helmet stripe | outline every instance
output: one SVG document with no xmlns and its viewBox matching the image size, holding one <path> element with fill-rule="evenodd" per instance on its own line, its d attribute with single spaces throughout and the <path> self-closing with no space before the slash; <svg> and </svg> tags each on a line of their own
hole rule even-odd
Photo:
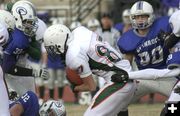
<svg viewBox="0 0 180 116">
<path fill-rule="evenodd" d="M 137 10 L 139 10 L 143 9 L 143 2 L 141 1 L 140 0 L 137 4 Z"/>
</svg>

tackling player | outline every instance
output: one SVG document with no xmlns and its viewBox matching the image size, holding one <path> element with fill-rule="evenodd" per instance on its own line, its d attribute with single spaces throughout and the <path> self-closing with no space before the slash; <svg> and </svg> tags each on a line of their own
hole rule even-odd
<svg viewBox="0 0 180 116">
<path fill-rule="evenodd" d="M 22 89 L 25 89 L 23 86 L 27 85 L 26 89 L 28 88 L 28 89 L 35 90 L 33 84 L 34 86 L 34 78 L 27 78 L 27 76 L 33 77 L 31 76 L 40 77 L 47 77 L 47 71 L 44 69 L 38 69 L 38 70 L 23 68 L 25 67 L 22 60 L 20 62 L 20 57 L 24 57 L 23 55 L 29 50 L 29 51 L 33 50 L 34 49 L 28 50 L 31 48 L 30 44 L 31 42 L 31 37 L 34 36 L 35 33 L 37 29 L 36 21 L 37 21 L 36 13 L 33 5 L 30 3 L 26 1 L 17 1 L 13 6 L 12 10 L 12 14 L 14 15 L 16 22 L 15 21 L 16 26 L 13 32 L 10 33 L 10 38 L 6 45 L 4 47 L 4 51 L 2 67 L 4 72 L 7 73 L 9 73 L 13 75 L 21 76 L 26 76 L 25 79 L 22 79 L 23 77 L 20 79 L 18 76 L 19 81 L 15 80 L 17 79 L 14 80 L 23 84 L 19 85 L 22 90 L 22 91 L 19 91 L 23 94 L 26 90 L 25 91 Z M 23 80 L 28 80 L 28 85 L 26 82 L 22 81 Z M 15 86 L 16 86 L 17 82 L 16 85 L 14 82 Z M 32 79 L 33 79 L 33 81 L 31 81 Z M 10 82 L 13 80 L 9 81 Z"/>
<path fill-rule="evenodd" d="M 180 58 L 179 60 L 180 56 L 180 25 L 179 27 L 180 23 L 180 12 L 179 10 L 177 11 L 171 15 L 171 18 L 170 16 L 169 22 L 173 30 L 171 34 L 167 36 L 166 35 L 165 42 L 165 46 L 170 49 L 171 54 L 169 56 L 167 61 L 168 67 L 169 69 L 180 68 Z M 180 81 L 179 81 L 178 81 L 176 85 L 174 87 L 174 91 L 172 91 L 170 96 L 168 100 L 169 101 L 180 101 L 180 95 L 177 93 L 180 93 L 179 86 L 180 88 Z M 178 79 L 179 80 L 179 77 Z"/>
<path fill-rule="evenodd" d="M 126 59 L 127 59 L 132 63 L 134 57 L 138 68 L 140 70 L 148 68 L 162 69 L 166 68 L 166 60 L 169 54 L 168 48 L 164 47 L 164 42 L 162 38 L 162 32 L 170 33 L 171 29 L 169 23 L 168 24 L 169 17 L 163 17 L 155 19 L 154 14 L 152 6 L 147 2 L 143 1 L 137 1 L 131 8 L 131 14 L 130 18 L 131 20 L 133 29 L 130 30 L 122 35 L 118 42 L 118 46 L 119 46 L 121 52 L 125 54 Z M 172 87 L 176 81 L 176 80 L 177 79 L 173 78 L 171 79 L 159 81 L 140 81 L 138 88 L 137 96 L 141 96 L 152 92 L 158 92 L 164 95 L 169 96 Z M 155 88 L 150 90 L 149 86 Z M 164 87 L 168 88 L 165 91 Z M 148 90 L 145 88 L 147 88 L 151 91 L 146 91 Z M 148 72 L 151 73 L 157 73 L 155 72 Z M 154 85 L 151 84 L 154 83 Z"/>
</svg>

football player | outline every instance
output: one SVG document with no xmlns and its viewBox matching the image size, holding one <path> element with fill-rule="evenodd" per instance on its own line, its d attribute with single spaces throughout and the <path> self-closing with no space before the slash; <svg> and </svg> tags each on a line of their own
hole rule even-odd
<svg viewBox="0 0 180 116">
<path fill-rule="evenodd" d="M 164 32 L 169 33 L 171 32 L 171 28 L 168 22 L 169 18 L 170 17 L 163 17 L 155 19 L 153 9 L 151 5 L 147 2 L 143 1 L 137 1 L 131 8 L 131 13 L 130 17 L 132 24 L 133 29 L 130 30 L 123 34 L 121 38 L 119 39 L 118 44 L 119 47 L 121 52 L 125 54 L 126 59 L 127 59 L 131 62 L 132 62 L 134 57 L 138 68 L 140 70 L 148 68 L 152 68 L 161 69 L 166 68 L 166 60 L 169 54 L 168 48 L 164 47 L 164 42 L 161 36 L 163 31 Z M 139 80 L 140 82 L 138 88 L 137 94 L 135 98 L 154 92 L 157 92 L 162 94 L 168 96 L 172 88 L 176 81 L 175 77 L 170 79 L 159 81 L 145 81 Z M 164 87 L 168 88 L 165 91 Z M 157 73 L 155 72 L 148 72 L 151 73 Z"/>
<path fill-rule="evenodd" d="M 100 21 L 99 23 L 98 19 L 93 18 L 95 19 L 90 19 L 87 23 L 87 27 L 92 31 L 96 31 L 98 27 L 99 29 L 100 26 Z"/>
<path fill-rule="evenodd" d="M 170 49 L 171 54 L 169 56 L 167 61 L 168 67 L 169 69 L 180 68 L 180 58 L 179 60 L 180 54 L 180 25 L 179 27 L 180 21 L 179 23 L 180 19 L 180 12 L 179 10 L 177 11 L 171 15 L 171 18 L 170 16 L 169 22 L 173 30 L 172 29 L 172 33 L 165 38 L 165 46 Z M 170 97 L 169 97 L 168 101 L 180 101 L 180 95 L 177 93 L 180 93 L 180 82 L 178 81 L 174 88 L 174 89 L 171 93 Z M 178 79 L 179 81 L 179 78 Z"/>
<path fill-rule="evenodd" d="M 7 73 L 9 73 L 15 75 L 21 76 L 21 78 L 11 78 L 9 82 L 16 82 L 12 88 L 20 92 L 19 94 L 21 95 L 28 90 L 23 90 L 29 88 L 27 89 L 35 90 L 34 87 L 34 79 L 32 78 L 27 78 L 28 75 L 30 77 L 34 76 L 36 77 L 40 76 L 41 77 L 46 77 L 47 72 L 48 71 L 39 69 L 40 70 L 35 70 L 24 68 L 25 67 L 22 60 L 21 61 L 19 60 L 22 54 L 26 54 L 24 53 L 30 49 L 31 38 L 35 33 L 37 29 L 36 21 L 37 21 L 36 13 L 33 5 L 30 3 L 26 1 L 19 1 L 14 4 L 12 9 L 12 13 L 15 18 L 16 21 L 15 24 L 16 25 L 14 31 L 10 33 L 10 38 L 8 42 L 4 47 L 4 51 L 2 67 L 4 72 Z M 17 84 L 17 82 L 22 83 L 19 85 L 21 89 L 16 89 L 13 87 L 18 87 Z M 28 81 L 26 82 L 24 82 L 24 80 Z M 26 76 L 26 77 L 22 77 L 22 76 Z M 19 63 L 16 62 L 18 61 Z M 24 78 L 26 79 L 22 79 L 23 78 Z"/>
<path fill-rule="evenodd" d="M 26 67 L 31 69 L 35 69 L 38 70 L 42 68 L 46 68 L 47 60 L 47 54 L 43 44 L 43 35 L 47 27 L 47 24 L 46 26 L 45 22 L 38 18 L 38 28 L 35 35 L 31 38 L 32 40 L 29 47 L 32 48 L 27 51 L 28 55 L 27 60 L 25 63 L 26 63 Z M 37 93 L 38 93 L 40 98 L 43 98 L 44 94 L 44 80 L 41 78 L 35 78 L 36 87 L 37 89 Z"/>
<path fill-rule="evenodd" d="M 42 116 L 66 116 L 66 110 L 64 104 L 63 105 L 62 101 L 49 100 L 45 102 L 39 107 L 39 106 L 38 98 L 35 93 L 31 91 L 28 91 L 25 93 L 20 97 L 16 100 L 15 101 L 11 101 L 10 106 L 10 112 L 11 116 Z"/>
<path fill-rule="evenodd" d="M 10 104 L 10 112 L 11 116 L 38 116 L 39 114 L 39 105 L 38 98 L 35 93 L 31 91 L 28 91 L 22 95 L 19 99 L 15 101 Z"/>
<path fill-rule="evenodd" d="M 121 35 L 132 28 L 130 18 L 130 9 L 125 9 L 122 13 L 122 21 L 124 22 L 116 24 L 114 27 L 115 28 L 119 31 Z"/>
</svg>

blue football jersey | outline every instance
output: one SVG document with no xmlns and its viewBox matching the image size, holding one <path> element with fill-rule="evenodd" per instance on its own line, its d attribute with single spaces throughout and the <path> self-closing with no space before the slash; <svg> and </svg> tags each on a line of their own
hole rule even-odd
<svg viewBox="0 0 180 116">
<path fill-rule="evenodd" d="M 164 47 L 162 39 L 158 38 L 158 35 L 161 30 L 165 31 L 163 32 L 168 32 L 170 33 L 172 31 L 168 22 L 169 21 L 169 17 L 162 17 L 157 19 L 156 19 L 152 25 L 151 26 L 146 36 L 141 36 L 135 31 L 137 30 L 132 29 L 122 35 L 122 36 L 118 41 L 118 46 L 121 52 L 127 54 L 127 53 L 131 53 L 134 54 L 135 58 L 135 60 L 139 69 L 154 68 L 165 68 L 166 66 L 166 60 L 169 54 L 169 53 L 168 49 Z"/>
<path fill-rule="evenodd" d="M 118 23 L 113 27 L 116 29 L 122 34 L 124 26 L 124 24 L 122 23 Z"/>
<path fill-rule="evenodd" d="M 176 52 L 175 52 L 169 55 L 167 61 L 167 65 L 170 66 L 174 66 L 172 65 L 176 66 L 180 66 L 180 51 Z"/>
<path fill-rule="evenodd" d="M 16 101 L 11 104 L 10 103 L 10 108 L 17 103 L 20 103 L 23 107 L 24 111 L 22 115 L 20 116 L 38 116 L 39 114 L 39 105 L 38 98 L 34 92 L 30 91 L 29 91 L 24 94 Z"/>
<path fill-rule="evenodd" d="M 18 55 L 24 53 L 24 51 L 28 48 L 29 44 L 30 37 L 29 37 L 26 35 L 20 30 L 16 28 L 15 29 L 12 33 L 10 37 L 11 39 L 11 40 L 5 48 L 4 52 L 10 55 Z"/>
<path fill-rule="evenodd" d="M 4 48 L 4 52 L 2 66 L 4 72 L 8 73 L 8 72 L 16 63 L 18 59 L 18 56 L 25 53 L 25 50 L 28 48 L 29 44 L 30 38 L 26 35 L 20 30 L 16 28 L 15 29 L 11 34 L 10 36 L 10 40 Z"/>
</svg>

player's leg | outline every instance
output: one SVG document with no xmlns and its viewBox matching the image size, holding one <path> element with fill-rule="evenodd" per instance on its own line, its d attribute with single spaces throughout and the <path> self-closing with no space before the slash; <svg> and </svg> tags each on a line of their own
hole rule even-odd
<svg viewBox="0 0 180 116">
<path fill-rule="evenodd" d="M 49 90 L 49 94 L 51 99 L 54 99 L 54 89 L 55 75 L 55 70 L 53 69 L 48 69 L 49 75 L 48 84 L 47 85 Z"/>
<path fill-rule="evenodd" d="M 57 70 L 57 74 L 58 88 L 59 98 L 62 99 L 63 95 L 63 91 L 65 83 L 64 85 L 64 83 L 66 78 L 65 77 L 65 70 L 63 69 L 59 69 Z"/>
<path fill-rule="evenodd" d="M 1 116 L 10 116 L 9 109 L 9 102 L 8 97 L 7 90 L 3 77 L 3 73 L 1 67 L 0 69 L 0 73 L 1 71 L 0 76 L 0 95 L 1 93 L 0 98 L 1 102 L 0 103 L 0 112 Z"/>
<path fill-rule="evenodd" d="M 99 90 L 96 95 L 95 95 L 91 104 L 86 111 L 84 115 L 85 116 L 101 116 L 99 115 L 108 116 L 114 116 L 118 114 L 121 111 L 127 107 L 133 96 L 135 91 L 136 87 L 135 83 L 128 83 L 124 86 L 121 84 L 120 83 L 118 84 L 109 83 Z"/>
</svg>

